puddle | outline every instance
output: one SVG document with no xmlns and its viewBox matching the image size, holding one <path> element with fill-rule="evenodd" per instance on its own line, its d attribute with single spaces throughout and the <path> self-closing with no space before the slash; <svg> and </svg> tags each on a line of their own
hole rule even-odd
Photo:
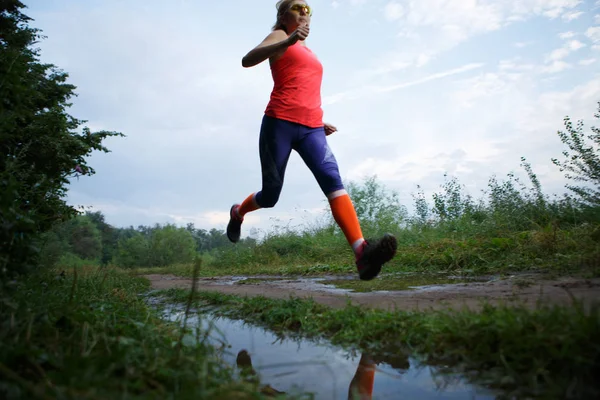
<svg viewBox="0 0 600 400">
<path fill-rule="evenodd" d="M 217 285 L 256 285 L 269 286 L 279 288 L 284 288 L 290 290 L 295 290 L 317 291 L 338 294 L 348 294 L 350 290 L 343 288 L 339 288 L 334 285 L 328 284 L 326 282 L 333 279 L 344 280 L 356 280 L 356 276 L 341 276 L 297 277 L 259 276 L 243 276 L 229 277 L 212 281 L 211 283 Z"/>
<path fill-rule="evenodd" d="M 366 282 L 358 280 L 336 279 L 326 280 L 321 283 L 348 290 L 355 292 L 379 292 L 402 291 L 410 290 L 411 291 L 426 291 L 441 290 L 450 287 L 454 287 L 469 284 L 487 282 L 491 279 L 488 277 L 470 277 L 451 275 L 433 274 L 411 274 L 397 275 L 385 277 L 385 278 Z"/>
<path fill-rule="evenodd" d="M 260 376 L 261 383 L 277 391 L 292 394 L 311 392 L 315 397 L 305 396 L 301 398 L 337 400 L 356 399 L 360 397 L 349 397 L 349 389 L 361 387 L 368 392 L 371 386 L 372 396 L 368 399 L 495 399 L 495 393 L 487 389 L 471 385 L 462 376 L 442 373 L 440 369 L 419 364 L 414 358 L 405 355 L 385 356 L 374 354 L 355 354 L 322 341 L 316 341 L 294 338 L 282 338 L 262 328 L 241 321 L 212 316 L 208 311 L 202 311 L 200 320 L 195 312 L 188 315 L 188 327 L 201 326 L 203 330 L 210 329 L 211 335 L 209 341 L 218 347 L 224 349 L 223 360 L 234 367 L 243 376 L 244 372 L 253 371 Z M 184 306 L 161 304 L 165 319 L 182 322 L 184 315 Z M 368 372 L 373 366 L 375 373 Z"/>
<path fill-rule="evenodd" d="M 344 275 L 312 277 L 288 277 L 258 276 L 246 277 L 240 276 L 217 279 L 213 283 L 219 285 L 259 285 L 301 290 L 326 292 L 336 294 L 357 294 L 367 292 L 378 292 L 383 293 L 397 291 L 430 291 L 441 290 L 466 284 L 489 282 L 498 278 L 490 276 L 481 276 L 473 277 L 444 274 L 400 273 L 393 274 L 382 274 L 381 279 L 369 281 L 361 281 L 354 275 Z"/>
</svg>

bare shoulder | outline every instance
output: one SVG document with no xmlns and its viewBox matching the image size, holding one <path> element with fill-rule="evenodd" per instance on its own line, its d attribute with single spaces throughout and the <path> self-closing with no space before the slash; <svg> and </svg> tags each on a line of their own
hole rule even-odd
<svg viewBox="0 0 600 400">
<path fill-rule="evenodd" d="M 263 41 L 259 46 L 259 47 L 271 45 L 282 42 L 288 38 L 288 34 L 284 30 L 278 29 L 271 32 Z M 271 64 L 276 61 L 285 53 L 286 49 L 284 48 L 269 56 L 269 63 Z"/>
<path fill-rule="evenodd" d="M 286 32 L 280 29 L 278 29 L 269 33 L 261 43 L 260 46 L 265 46 L 277 43 L 288 38 L 288 36 Z"/>
</svg>

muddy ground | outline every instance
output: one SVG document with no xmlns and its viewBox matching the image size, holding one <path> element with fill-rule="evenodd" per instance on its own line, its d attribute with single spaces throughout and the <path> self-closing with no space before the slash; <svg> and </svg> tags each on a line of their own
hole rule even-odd
<svg viewBox="0 0 600 400">
<path fill-rule="evenodd" d="M 581 300 L 587 305 L 600 299 L 600 279 L 589 279 L 566 277 L 551 279 L 530 275 L 528 276 L 515 276 L 501 279 L 491 278 L 478 282 L 419 286 L 406 290 L 377 291 L 362 293 L 319 283 L 327 278 L 320 277 L 282 278 L 265 277 L 261 279 L 256 277 L 235 277 L 199 278 L 197 288 L 201 291 L 211 291 L 242 296 L 263 296 L 271 298 L 286 299 L 290 297 L 313 298 L 316 302 L 332 307 L 344 307 L 349 300 L 354 304 L 393 310 L 418 310 L 458 308 L 480 309 L 485 302 L 492 304 L 524 304 L 530 307 L 535 307 L 538 301 L 544 304 L 568 304 L 572 302 L 571 296 Z M 191 288 L 192 280 L 172 275 L 143 275 L 150 280 L 153 289 L 184 288 Z"/>
</svg>

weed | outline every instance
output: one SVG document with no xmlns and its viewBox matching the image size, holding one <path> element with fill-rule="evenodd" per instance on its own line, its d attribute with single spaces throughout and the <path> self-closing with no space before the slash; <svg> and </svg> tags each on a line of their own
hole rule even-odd
<svg viewBox="0 0 600 400">
<path fill-rule="evenodd" d="M 0 292 L 0 377 L 0 397 L 8 399 L 27 398 L 67 398 L 88 399 L 111 398 L 136 399 L 192 398 L 239 399 L 262 398 L 255 387 L 237 380 L 230 367 L 219 361 L 219 352 L 200 339 L 203 335 L 197 335 L 195 340 L 182 342 L 183 330 L 176 325 L 161 320 L 153 310 L 149 309 L 140 294 L 148 290 L 147 281 L 124 274 L 113 269 L 80 268 L 73 273 L 57 274 L 53 273 L 33 274 Z"/>
</svg>

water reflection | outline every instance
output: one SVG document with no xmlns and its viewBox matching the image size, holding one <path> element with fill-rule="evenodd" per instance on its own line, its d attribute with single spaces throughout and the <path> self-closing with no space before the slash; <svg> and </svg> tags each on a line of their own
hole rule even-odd
<svg viewBox="0 0 600 400">
<path fill-rule="evenodd" d="M 348 389 L 348 400 L 373 400 L 373 395 L 375 373 L 377 369 L 377 363 L 373 357 L 363 352 L 360 358 L 355 373 L 350 382 Z M 258 383 L 258 375 L 252 365 L 251 355 L 245 349 L 238 352 L 236 359 L 236 364 L 240 371 L 241 376 L 249 382 Z M 270 384 L 266 384 L 261 389 L 262 393 L 268 396 L 275 396 L 287 393 L 273 388 Z M 405 359 L 408 370 L 409 363 L 408 357 Z"/>
<path fill-rule="evenodd" d="M 380 354 L 362 353 L 337 347 L 325 341 L 316 341 L 284 336 L 244 322 L 215 316 L 204 311 L 200 314 L 192 313 L 187 321 L 189 327 L 198 327 L 214 345 L 222 349 L 221 356 L 225 362 L 237 368 L 241 377 L 251 382 L 260 382 L 264 394 L 272 396 L 285 393 L 297 396 L 309 392 L 311 396 L 301 398 L 337 400 L 390 399 L 494 399 L 494 393 L 470 384 L 461 376 L 437 367 L 423 365 L 409 355 L 397 352 Z M 172 320 L 182 320 L 183 310 L 176 306 L 166 310 L 166 316 Z"/>
<path fill-rule="evenodd" d="M 372 358 L 368 354 L 363 353 L 360 359 L 355 373 L 350 383 L 348 393 L 348 400 L 371 400 L 373 393 L 375 372 L 376 370 L 376 365 Z"/>
</svg>

